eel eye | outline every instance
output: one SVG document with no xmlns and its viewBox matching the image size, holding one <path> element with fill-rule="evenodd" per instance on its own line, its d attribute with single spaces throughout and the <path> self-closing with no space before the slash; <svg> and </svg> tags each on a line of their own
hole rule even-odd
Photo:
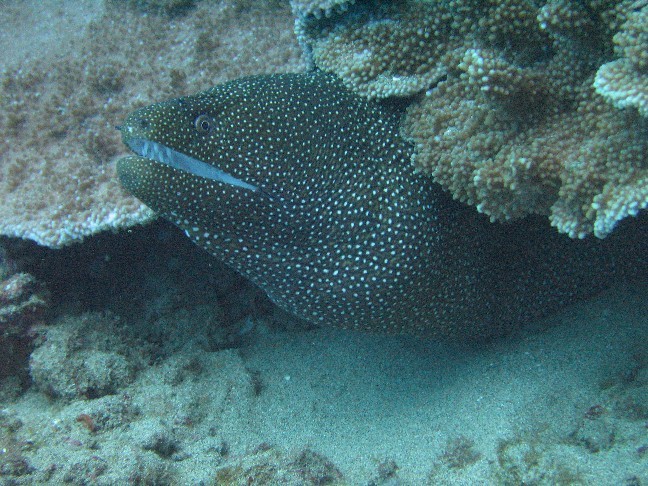
<svg viewBox="0 0 648 486">
<path fill-rule="evenodd" d="M 196 118 L 194 122 L 196 130 L 200 133 L 207 133 L 211 130 L 213 121 L 208 115 L 202 114 Z"/>
</svg>

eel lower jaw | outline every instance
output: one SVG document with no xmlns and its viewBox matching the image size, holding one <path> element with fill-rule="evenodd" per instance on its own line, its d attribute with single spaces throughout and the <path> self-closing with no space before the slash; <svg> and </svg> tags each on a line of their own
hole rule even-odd
<svg viewBox="0 0 648 486">
<path fill-rule="evenodd" d="M 260 188 L 235 177 L 205 162 L 177 151 L 162 144 L 141 138 L 131 138 L 125 142 L 135 154 L 200 177 L 231 185 L 255 192 L 259 192 Z"/>
</svg>

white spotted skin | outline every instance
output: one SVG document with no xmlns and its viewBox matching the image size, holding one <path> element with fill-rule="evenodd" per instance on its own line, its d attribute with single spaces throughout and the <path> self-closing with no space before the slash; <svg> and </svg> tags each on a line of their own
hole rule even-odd
<svg viewBox="0 0 648 486">
<path fill-rule="evenodd" d="M 140 109 L 129 116 L 121 128 L 125 143 L 131 137 L 145 138 L 210 164 L 253 187 L 262 187 L 262 193 L 197 176 L 144 157 L 130 156 L 118 162 L 118 173 L 124 187 L 164 217 L 180 227 L 195 242 L 262 287 L 276 304 L 311 322 L 364 330 L 469 336 L 535 314 L 571 298 L 572 282 L 552 275 L 539 277 L 515 252 L 500 260 L 498 247 L 511 236 L 509 230 L 489 224 L 482 217 L 450 200 L 428 181 L 415 174 L 410 163 L 412 147 L 399 135 L 398 118 L 377 104 L 352 95 L 332 76 L 313 73 L 250 77 L 227 83 L 190 97 L 179 98 Z M 526 285 L 534 295 L 519 290 Z M 560 271 L 549 264 L 548 273 Z"/>
</svg>

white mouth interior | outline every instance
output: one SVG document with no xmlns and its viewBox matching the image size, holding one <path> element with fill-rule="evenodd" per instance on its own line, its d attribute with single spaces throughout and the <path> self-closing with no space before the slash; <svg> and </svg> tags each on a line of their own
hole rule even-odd
<svg viewBox="0 0 648 486">
<path fill-rule="evenodd" d="M 252 185 L 225 172 L 195 158 L 183 154 L 161 144 L 143 139 L 139 138 L 128 140 L 128 145 L 132 151 L 143 157 L 149 158 L 174 168 L 180 170 L 208 179 L 221 182 L 255 192 L 259 191 L 259 187 Z"/>
</svg>

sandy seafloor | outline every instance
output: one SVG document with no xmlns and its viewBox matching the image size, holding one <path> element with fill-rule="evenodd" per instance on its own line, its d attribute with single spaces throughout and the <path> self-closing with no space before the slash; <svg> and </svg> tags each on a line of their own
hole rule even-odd
<svg viewBox="0 0 648 486">
<path fill-rule="evenodd" d="M 127 234 L 102 236 L 60 252 L 19 245 L 11 252 L 53 292 L 53 308 L 44 325 L 34 331 L 39 336 L 28 365 L 29 382 L 21 385 L 9 375 L 0 384 L 0 484 L 351 484 L 356 485 L 483 484 L 565 484 L 648 485 L 648 282 L 626 282 L 544 320 L 526 323 L 518 333 L 498 340 L 464 345 L 432 342 L 413 337 L 383 336 L 311 327 L 272 307 L 256 289 L 200 251 L 167 226 L 162 224 Z M 0 15 L 21 15 L 41 33 L 0 31 L 2 46 L 10 42 L 15 58 L 48 49 L 56 38 L 71 37 L 97 10 L 97 2 L 75 2 L 84 9 L 69 9 L 70 2 L 46 1 L 34 9 L 13 7 Z M 43 20 L 48 9 L 56 11 L 67 27 Z"/>
<path fill-rule="evenodd" d="M 648 483 L 648 284 L 626 283 L 541 321 L 526 323 L 521 330 L 505 338 L 467 345 L 440 343 L 404 336 L 382 336 L 330 329 L 316 329 L 285 314 L 266 302 L 263 295 L 163 223 L 127 234 L 100 237 L 61 252 L 22 247 L 27 269 L 54 289 L 55 313 L 39 331 L 42 336 L 28 363 L 32 383 L 25 390 L 5 379 L 0 402 L 0 467 L 4 484 L 354 484 L 568 484 L 635 485 Z"/>
</svg>

